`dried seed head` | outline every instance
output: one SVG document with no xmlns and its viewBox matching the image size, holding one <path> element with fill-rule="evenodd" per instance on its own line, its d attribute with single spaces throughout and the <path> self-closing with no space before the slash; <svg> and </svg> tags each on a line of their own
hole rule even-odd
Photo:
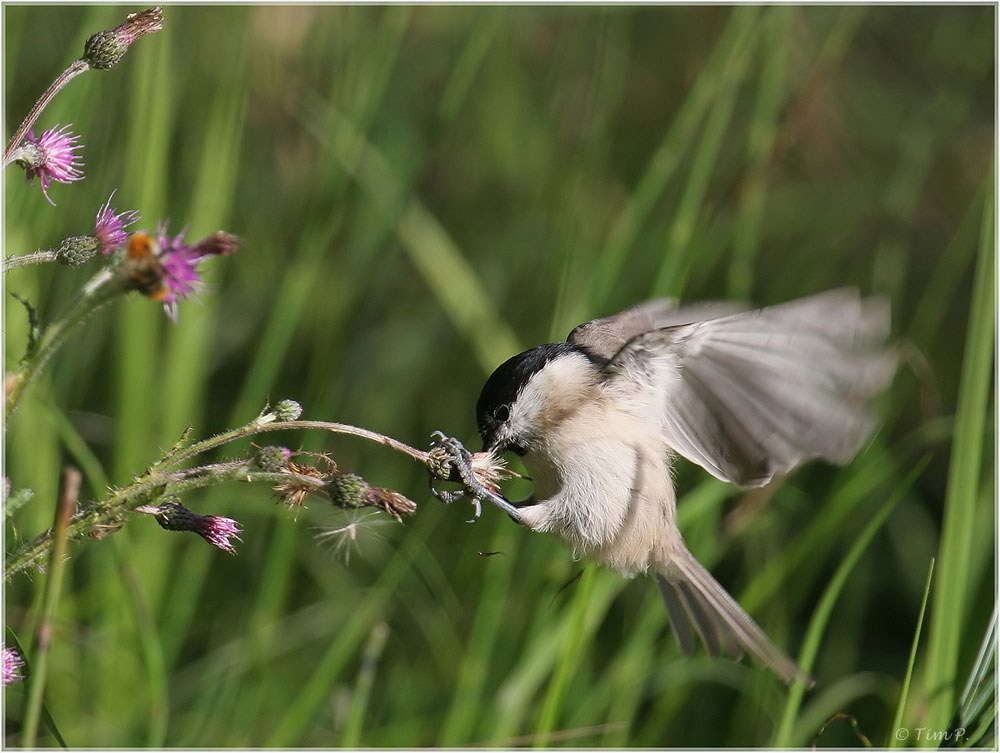
<svg viewBox="0 0 1000 753">
<path fill-rule="evenodd" d="M 394 518 L 397 522 L 401 522 L 401 516 L 411 514 L 416 511 L 416 504 L 410 499 L 395 491 L 380 487 L 370 487 L 365 495 L 366 504 L 378 508 Z"/>
<path fill-rule="evenodd" d="M 491 452 L 478 452 L 472 454 L 471 466 L 476 479 L 491 491 L 499 493 L 499 483 L 515 475 L 506 466 L 506 461 L 500 456 Z"/>
<path fill-rule="evenodd" d="M 291 451 L 287 448 L 276 446 L 265 446 L 259 448 L 254 458 L 255 463 L 263 470 L 270 473 L 277 473 L 287 469 L 292 455 Z"/>
<path fill-rule="evenodd" d="M 87 40 L 82 58 L 90 67 L 100 70 L 110 69 L 119 63 L 131 45 L 140 37 L 161 30 L 163 17 L 161 8 L 155 7 L 140 12 L 128 15 L 123 23 L 114 28 L 96 33 Z"/>
<path fill-rule="evenodd" d="M 81 236 L 68 237 L 62 241 L 56 252 L 56 258 L 59 263 L 73 267 L 78 267 L 92 259 L 100 249 L 101 245 L 98 239 L 93 236 Z"/>
<path fill-rule="evenodd" d="M 323 486 L 302 482 L 294 477 L 299 476 L 305 476 L 325 483 L 336 471 L 337 465 L 328 455 L 321 453 L 299 452 L 292 453 L 292 457 L 303 456 L 314 457 L 326 467 L 322 470 L 316 466 L 303 463 L 298 463 L 292 458 L 287 463 L 287 469 L 289 473 L 289 480 L 273 487 L 273 491 L 281 496 L 286 505 L 292 508 L 302 507 L 308 495 L 325 491 Z"/>
<path fill-rule="evenodd" d="M 297 402 L 290 399 L 283 399 L 277 403 L 274 409 L 275 415 L 279 421 L 296 421 L 302 414 L 302 406 Z"/>
</svg>

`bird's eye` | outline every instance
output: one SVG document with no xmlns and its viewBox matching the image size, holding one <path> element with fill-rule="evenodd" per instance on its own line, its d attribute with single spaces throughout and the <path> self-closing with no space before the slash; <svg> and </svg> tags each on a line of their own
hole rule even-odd
<svg viewBox="0 0 1000 753">
<path fill-rule="evenodd" d="M 497 408 L 494 413 L 494 417 L 496 421 L 502 423 L 508 420 L 510 412 L 508 406 L 504 405 Z"/>
</svg>

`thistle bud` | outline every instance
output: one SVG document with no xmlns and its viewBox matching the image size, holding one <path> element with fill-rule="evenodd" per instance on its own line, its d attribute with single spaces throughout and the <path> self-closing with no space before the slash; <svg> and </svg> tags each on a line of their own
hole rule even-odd
<svg viewBox="0 0 1000 753">
<path fill-rule="evenodd" d="M 274 411 L 276 418 L 280 421 L 295 421 L 302 415 L 302 407 L 298 402 L 288 399 L 283 399 L 276 404 Z"/>
<path fill-rule="evenodd" d="M 287 469 L 292 454 L 290 450 L 284 447 L 272 446 L 265 446 L 258 449 L 254 459 L 257 466 L 266 472 L 273 473 L 277 473 Z"/>
<path fill-rule="evenodd" d="M 358 508 L 369 504 L 367 497 L 368 492 L 371 487 L 366 480 L 355 474 L 346 473 L 335 475 L 328 483 L 328 489 L 333 505 L 342 507 Z"/>
<path fill-rule="evenodd" d="M 109 69 L 115 65 L 121 60 L 128 49 L 129 45 L 124 36 L 113 30 L 106 30 L 94 34 L 86 41 L 83 58 L 92 68 L 103 70 Z"/>
<path fill-rule="evenodd" d="M 100 243 L 96 237 L 80 235 L 67 238 L 62 241 L 56 252 L 56 258 L 59 263 L 73 267 L 79 267 L 94 257 L 100 248 Z"/>
<path fill-rule="evenodd" d="M 230 554 L 235 554 L 236 550 L 230 539 L 239 540 L 240 527 L 237 521 L 222 516 L 201 516 L 183 506 L 176 497 L 165 497 L 156 505 L 136 508 L 136 512 L 142 512 L 154 515 L 157 522 L 163 529 L 170 531 L 178 531 L 193 532 L 200 536 L 211 545 Z"/>
<path fill-rule="evenodd" d="M 171 531 L 192 531 L 196 529 L 199 516 L 182 505 L 177 497 L 171 496 L 162 498 L 155 507 L 140 508 L 141 511 L 153 514 L 157 522 L 163 529 Z"/>
<path fill-rule="evenodd" d="M 412 514 L 416 509 L 416 504 L 404 496 L 392 490 L 370 485 L 365 479 L 355 474 L 346 473 L 334 475 L 327 483 L 327 490 L 334 505 L 345 508 L 358 508 L 368 506 L 379 509 L 401 522 L 402 514 Z"/>
<path fill-rule="evenodd" d="M 137 13 L 129 14 L 124 22 L 115 28 L 95 33 L 86 41 L 82 60 L 92 68 L 100 70 L 110 69 L 120 62 L 131 45 L 140 37 L 162 29 L 162 8 L 156 7 Z"/>
</svg>

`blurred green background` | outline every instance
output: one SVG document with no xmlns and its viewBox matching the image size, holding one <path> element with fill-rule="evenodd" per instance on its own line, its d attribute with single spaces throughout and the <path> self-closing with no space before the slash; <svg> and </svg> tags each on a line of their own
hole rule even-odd
<svg viewBox="0 0 1000 753">
<path fill-rule="evenodd" d="M 596 570 L 561 590 L 583 568 L 557 540 L 521 530 L 494 509 L 470 526 L 468 506 L 445 508 L 430 497 L 423 471 L 381 447 L 309 433 L 280 438 L 291 447 L 331 451 L 342 466 L 412 496 L 421 507 L 404 525 L 367 519 L 349 559 L 315 536 L 350 519 L 315 499 L 296 518 L 265 488 L 231 485 L 187 498 L 193 510 L 236 516 L 246 529 L 235 559 L 143 517 L 107 539 L 74 545 L 58 619 L 45 700 L 66 741 L 75 746 L 699 746 L 810 745 L 830 715 L 843 711 L 877 746 L 891 738 L 930 560 L 940 556 L 903 723 L 947 725 L 987 627 L 994 604 L 994 467 L 992 370 L 993 314 L 994 7 L 185 7 L 166 7 L 164 31 L 138 41 L 118 68 L 77 78 L 43 115 L 39 128 L 71 122 L 85 140 L 86 181 L 53 188 L 54 209 L 15 167 L 5 175 L 5 253 L 23 253 L 90 230 L 97 207 L 117 188 L 115 207 L 140 209 L 147 228 L 166 218 L 195 238 L 222 227 L 246 239 L 240 255 L 211 263 L 208 290 L 182 306 L 176 327 L 152 301 L 130 296 L 95 314 L 31 389 L 7 430 L 6 475 L 38 496 L 6 525 L 6 550 L 49 526 L 62 464 L 80 465 L 90 499 L 138 474 L 190 424 L 201 436 L 250 420 L 269 399 L 296 398 L 311 418 L 357 423 L 422 447 L 437 428 L 475 445 L 474 403 L 486 375 L 518 349 L 565 336 L 573 325 L 655 295 L 777 302 L 846 284 L 889 295 L 904 357 L 894 388 L 879 404 L 884 427 L 847 469 L 811 463 L 774 488 L 747 495 L 685 465 L 677 473 L 688 545 L 780 644 L 796 656 L 836 568 L 887 501 L 899 504 L 851 569 L 817 638 L 816 688 L 798 702 L 777 680 L 754 666 L 680 656 L 653 583 Z M 4 6 L 7 134 L 92 32 L 117 24 L 131 7 Z M 98 265 L 83 269 L 35 268 L 11 272 L 5 283 L 53 318 Z M 30 646 L 44 575 L 6 583 L 5 624 Z M 27 336 L 25 311 L 6 296 L 6 367 L 16 365 Z M 24 684 L 6 690 L 6 744 L 18 745 Z M 839 719 L 823 732 L 818 745 L 861 745 L 850 724 Z M 982 290 L 971 318 L 977 263 Z"/>
</svg>

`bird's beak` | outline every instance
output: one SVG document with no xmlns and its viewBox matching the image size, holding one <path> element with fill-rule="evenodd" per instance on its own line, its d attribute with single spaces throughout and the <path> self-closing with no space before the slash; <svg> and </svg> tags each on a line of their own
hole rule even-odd
<svg viewBox="0 0 1000 753">
<path fill-rule="evenodd" d="M 483 440 L 483 447 L 482 452 L 491 452 L 497 455 L 502 454 L 503 450 L 500 427 L 499 425 L 494 425 L 485 431 L 481 431 L 481 435 Z"/>
<path fill-rule="evenodd" d="M 526 450 L 520 445 L 503 436 L 500 431 L 494 431 L 484 437 L 483 452 L 490 452 L 499 456 L 509 451 L 521 456 L 526 455 Z"/>
</svg>

